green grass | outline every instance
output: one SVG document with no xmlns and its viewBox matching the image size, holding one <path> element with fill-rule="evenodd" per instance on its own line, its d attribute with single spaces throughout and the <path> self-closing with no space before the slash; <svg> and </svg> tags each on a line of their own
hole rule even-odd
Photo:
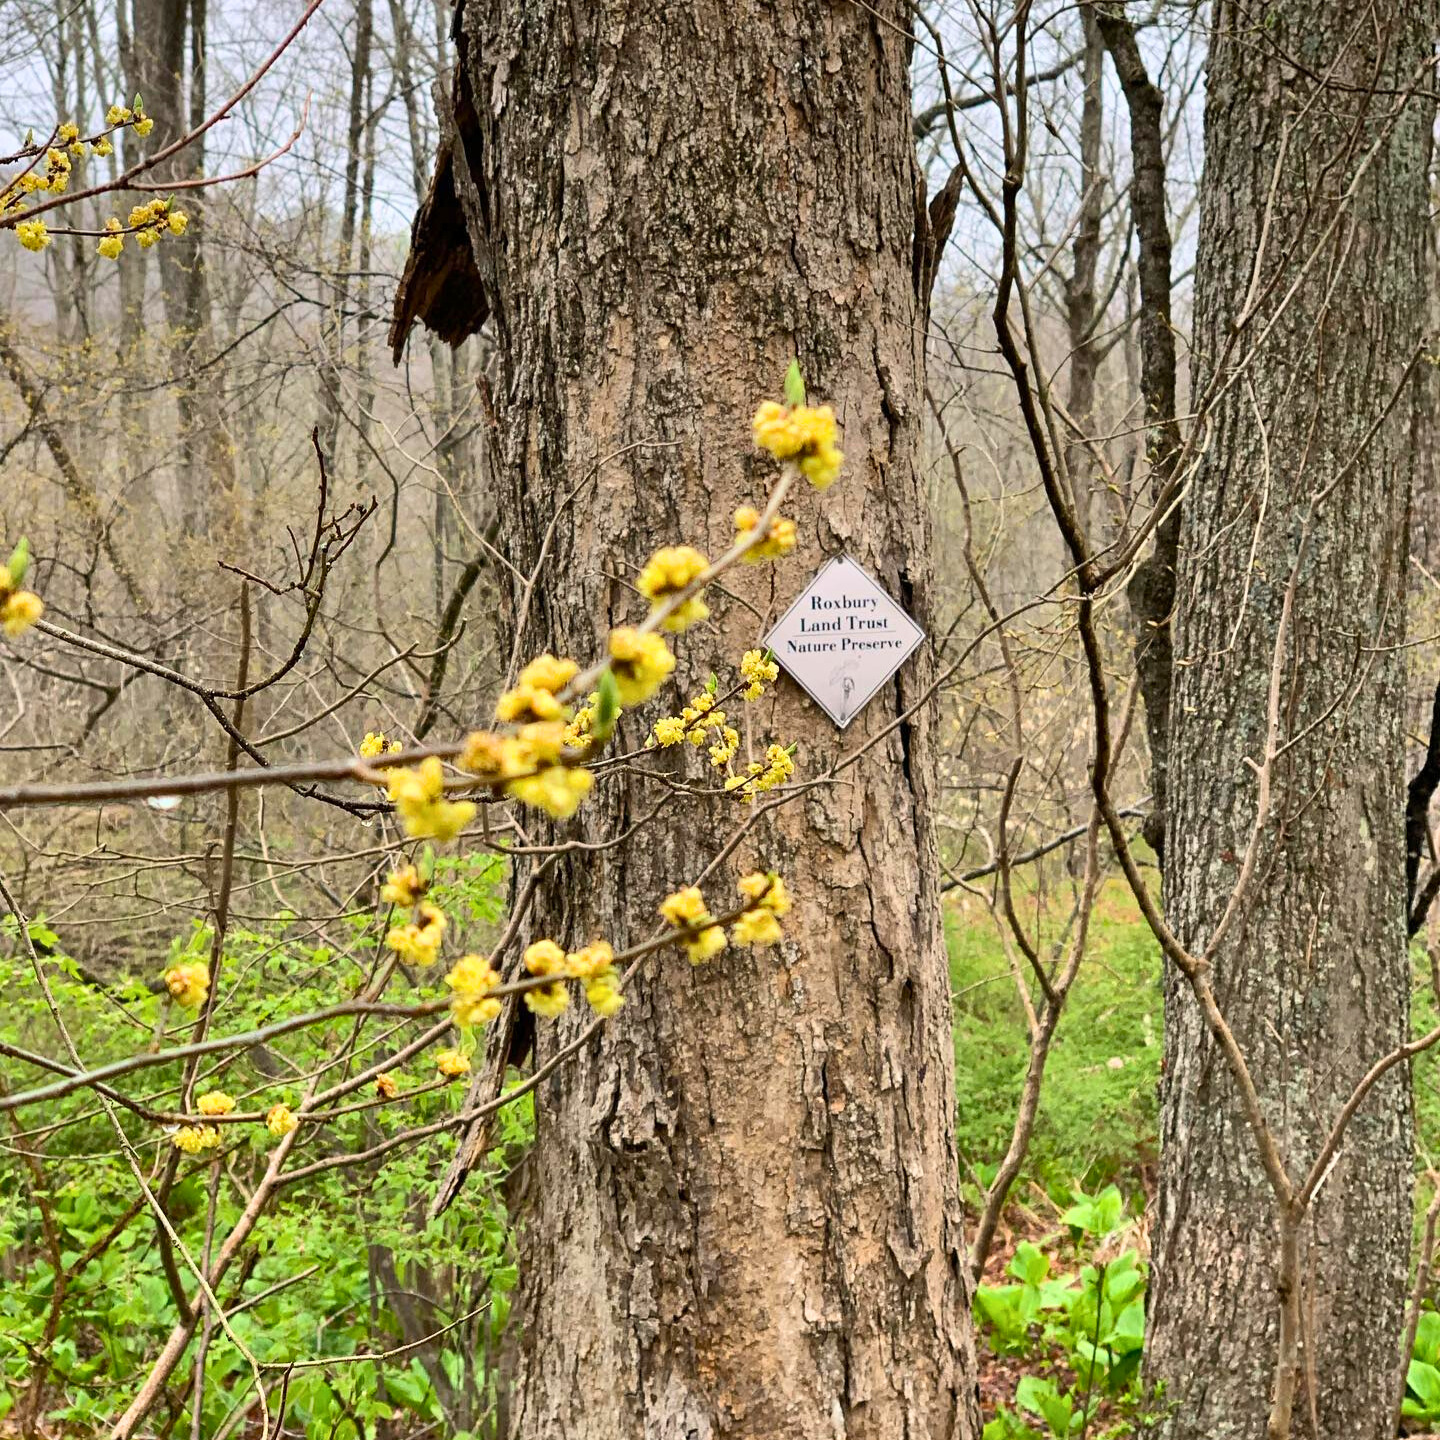
<svg viewBox="0 0 1440 1440">
<path fill-rule="evenodd" d="M 1159 951 L 1122 881 L 1111 881 L 1097 899 L 1086 958 L 1072 990 L 1053 1043 L 1025 1174 L 1053 1191 L 1078 1185 L 1089 1191 L 1113 1180 L 1128 1192 L 1138 1188 L 1141 1170 L 1153 1164 L 1156 1142 L 1156 1094 L 1162 1041 L 1162 1006 Z M 945 916 L 954 1003 L 958 1138 L 962 1165 L 969 1175 L 983 1174 L 1003 1156 L 1010 1136 L 1029 1052 L 1025 1018 L 996 922 L 980 899 L 962 896 L 954 898 Z M 1042 927 L 1042 938 L 1054 941 L 1053 927 Z"/>
<path fill-rule="evenodd" d="M 1108 881 L 1096 903 L 1085 960 L 1068 1001 L 1050 1054 L 1038 1117 L 1021 1181 L 1035 1181 L 1057 1198 L 1074 1186 L 1091 1192 L 1113 1180 L 1127 1195 L 1137 1195 L 1156 1158 L 1157 1089 L 1164 1032 L 1159 951 L 1123 880 Z M 945 918 L 953 996 L 958 1138 L 963 1175 L 988 1181 L 1008 1145 L 1029 1054 L 1025 1018 L 995 918 L 980 898 L 952 894 Z M 1417 1173 L 1440 1164 L 1440 1046 L 1415 1061 L 1414 1084 L 1418 1138 Z M 1413 948 L 1415 970 L 1412 1033 L 1420 1035 L 1440 1023 L 1424 949 Z M 1016 906 L 1023 919 L 1034 917 L 1034 896 L 1016 889 Z M 1060 919 L 1041 921 L 1040 938 L 1047 945 L 1058 937 Z M 1424 1203 L 1433 1191 L 1422 1181 L 1417 1199 Z"/>
</svg>

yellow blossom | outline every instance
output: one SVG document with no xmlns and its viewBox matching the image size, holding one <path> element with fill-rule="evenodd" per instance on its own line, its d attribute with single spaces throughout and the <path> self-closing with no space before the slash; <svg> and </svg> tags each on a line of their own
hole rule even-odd
<svg viewBox="0 0 1440 1440">
<path fill-rule="evenodd" d="M 399 753 L 403 747 L 400 741 L 389 741 L 383 732 L 367 732 L 357 749 L 361 758 L 370 759 L 386 753 Z"/>
<path fill-rule="evenodd" d="M 586 745 L 592 737 L 594 724 L 598 711 L 599 697 L 598 692 L 594 692 L 586 697 L 585 704 L 576 713 L 564 733 L 564 743 L 573 748 L 580 748 Z"/>
<path fill-rule="evenodd" d="M 770 523 L 763 538 L 752 544 L 741 557 L 743 563 L 752 564 L 780 558 L 794 550 L 797 542 L 797 534 L 794 522 L 778 515 Z M 735 511 L 734 520 L 736 530 L 735 541 L 738 545 L 746 540 L 760 523 L 760 513 L 750 506 L 743 506 Z"/>
<path fill-rule="evenodd" d="M 518 679 L 519 686 L 557 693 L 578 673 L 579 667 L 575 661 L 567 658 L 558 658 L 547 652 L 532 661 L 521 670 Z"/>
<path fill-rule="evenodd" d="M 152 118 L 148 117 L 143 117 L 136 120 L 133 127 L 135 134 L 142 138 L 147 137 L 152 131 L 154 122 Z"/>
<path fill-rule="evenodd" d="M 267 1130 L 275 1137 L 280 1138 L 290 1134 L 298 1127 L 299 1121 L 289 1107 L 283 1104 L 277 1104 L 268 1111 L 265 1122 Z"/>
<path fill-rule="evenodd" d="M 386 936 L 385 944 L 403 958 L 421 966 L 430 966 L 438 957 L 447 923 L 444 913 L 435 905 L 422 901 L 415 908 L 415 922 L 391 928 Z"/>
<path fill-rule="evenodd" d="M 593 777 L 590 771 L 582 767 L 551 765 L 533 775 L 516 778 L 505 785 L 506 793 L 545 812 L 555 819 L 569 819 L 593 786 Z"/>
<path fill-rule="evenodd" d="M 761 907 L 779 916 L 789 913 L 791 901 L 783 878 L 774 872 L 752 872 L 737 881 L 737 888 L 742 897 L 755 901 Z"/>
<path fill-rule="evenodd" d="M 620 988 L 620 977 L 615 965 L 612 947 L 605 940 L 598 940 L 565 956 L 565 970 L 570 977 L 583 983 L 587 1003 L 599 1014 L 607 1018 L 618 1012 L 625 1003 Z"/>
<path fill-rule="evenodd" d="M 523 962 L 526 968 L 532 975 L 541 976 L 562 975 L 566 973 L 566 956 L 561 947 L 550 939 L 542 939 L 531 944 L 524 953 Z"/>
<path fill-rule="evenodd" d="M 184 234 L 188 225 L 188 217 L 184 212 L 174 211 L 168 214 L 166 218 L 166 224 L 171 234 L 178 237 Z"/>
<path fill-rule="evenodd" d="M 598 974 L 585 982 L 584 991 L 587 1002 L 596 1013 L 604 1018 L 611 1018 L 625 1005 L 625 999 L 619 987 L 619 975 L 613 968 Z"/>
<path fill-rule="evenodd" d="M 460 958 L 446 977 L 446 983 L 453 989 L 452 1012 L 455 1022 L 463 1027 L 487 1023 L 499 1015 L 502 1008 L 501 1002 L 489 993 L 500 983 L 501 978 L 487 959 L 481 955 L 470 954 Z"/>
<path fill-rule="evenodd" d="M 491 783 L 496 783 L 527 772 L 532 768 L 530 751 L 517 737 L 496 735 L 490 732 L 472 732 L 466 739 L 463 751 L 456 762 L 460 768 Z"/>
<path fill-rule="evenodd" d="M 205 1000 L 209 987 L 208 967 L 204 963 L 194 962 L 168 968 L 162 973 L 162 979 L 170 995 L 184 1008 L 198 1008 Z"/>
<path fill-rule="evenodd" d="M 526 1007 L 533 1013 L 543 1018 L 554 1019 L 564 1012 L 569 1003 L 569 991 L 562 981 L 555 981 L 524 991 L 523 998 Z"/>
<path fill-rule="evenodd" d="M 426 838 L 444 841 L 453 840 L 475 816 L 476 806 L 470 801 L 453 802 L 445 801 L 443 767 L 436 757 L 427 757 L 419 766 L 396 768 L 389 773 L 388 793 L 407 832 L 412 838 Z"/>
<path fill-rule="evenodd" d="M 686 734 L 686 726 L 684 720 L 679 717 L 666 717 L 656 722 L 652 735 L 653 743 L 663 747 L 673 746 L 683 742 Z"/>
<path fill-rule="evenodd" d="M 217 1148 L 221 1143 L 221 1137 L 216 1127 L 206 1125 L 192 1126 L 180 1126 L 171 1136 L 172 1142 L 176 1148 L 189 1155 L 196 1155 L 206 1150 Z"/>
<path fill-rule="evenodd" d="M 40 619 L 44 609 L 43 603 L 38 596 L 28 591 L 18 590 L 4 596 L 0 603 L 0 626 L 8 638 L 15 639 Z"/>
<path fill-rule="evenodd" d="M 816 489 L 825 489 L 837 479 L 844 457 L 835 445 L 837 431 L 833 410 L 828 406 L 812 407 L 805 405 L 786 406 L 767 401 L 758 408 L 753 421 L 753 433 L 756 444 L 780 460 L 797 462 L 800 470 Z"/>
<path fill-rule="evenodd" d="M 666 897 L 659 907 L 662 918 L 678 928 L 689 927 L 697 932 L 679 938 L 693 964 L 699 964 L 724 948 L 726 942 L 723 930 L 714 924 L 699 888 L 691 885 Z"/>
<path fill-rule="evenodd" d="M 605 940 L 598 940 L 565 956 L 564 963 L 565 973 L 576 980 L 585 981 L 595 978 L 604 972 L 614 968 L 614 957 L 612 947 Z"/>
<path fill-rule="evenodd" d="M 380 892 L 380 899 L 387 903 L 408 908 L 414 907 L 424 895 L 428 887 L 415 866 L 407 864 L 391 872 Z"/>
<path fill-rule="evenodd" d="M 386 1101 L 395 1099 L 399 1092 L 399 1084 L 392 1072 L 382 1072 L 375 1077 L 375 1089 L 378 1096 Z"/>
<path fill-rule="evenodd" d="M 712 765 L 718 768 L 725 768 L 733 758 L 738 748 L 740 738 L 737 731 L 725 724 L 721 729 L 721 739 L 710 746 L 708 752 Z"/>
<path fill-rule="evenodd" d="M 564 977 L 567 973 L 567 957 L 559 945 L 548 939 L 542 939 L 530 945 L 524 953 L 523 962 L 528 972 L 538 977 Z M 564 1011 L 568 1004 L 569 996 L 562 979 L 557 978 L 549 984 L 524 992 L 524 1003 L 532 1012 L 545 1018 L 554 1018 Z"/>
<path fill-rule="evenodd" d="M 709 567 L 705 556 L 690 546 L 664 547 L 651 557 L 638 578 L 637 588 L 659 608 L 681 593 Z M 662 628 L 677 633 L 706 618 L 710 612 L 698 595 L 687 600 L 662 622 Z"/>
<path fill-rule="evenodd" d="M 740 894 L 755 903 L 742 914 L 732 927 L 731 938 L 737 945 L 766 946 L 779 942 L 783 937 L 778 918 L 790 910 L 790 899 L 783 880 L 778 874 L 755 872 L 741 878 L 736 884 Z"/>
<path fill-rule="evenodd" d="M 653 633 L 643 634 L 632 627 L 618 627 L 610 632 L 609 647 L 612 669 L 621 704 L 628 707 L 641 703 L 658 689 L 675 667 L 675 660 L 664 640 Z"/>
<path fill-rule="evenodd" d="M 471 1068 L 471 1063 L 468 1057 L 456 1049 L 447 1049 L 436 1053 L 435 1064 L 440 1073 L 447 1078 L 453 1079 L 467 1074 Z"/>
<path fill-rule="evenodd" d="M 556 697 L 550 690 L 523 683 L 515 688 L 502 694 L 496 706 L 496 718 L 503 722 L 536 721 L 553 721 L 562 719 L 565 715 L 564 709 Z"/>
<path fill-rule="evenodd" d="M 732 777 L 726 781 L 725 788 L 729 790 L 740 789 L 742 800 L 748 803 L 756 793 L 771 790 L 783 784 L 794 772 L 794 762 L 787 749 L 777 744 L 767 746 L 765 763 L 750 762 L 745 775 Z"/>
<path fill-rule="evenodd" d="M 226 1093 L 218 1091 L 211 1091 L 198 1097 L 196 1104 L 200 1114 L 207 1116 L 221 1116 L 231 1114 L 236 1108 L 236 1101 Z"/>
<path fill-rule="evenodd" d="M 107 157 L 113 153 L 113 145 L 108 138 L 103 138 L 93 144 L 93 152 L 96 156 L 103 157 Z"/>
<path fill-rule="evenodd" d="M 725 931 L 720 926 L 710 926 L 701 930 L 697 934 L 682 941 L 692 965 L 700 965 L 725 949 L 726 943 Z"/>
<path fill-rule="evenodd" d="M 747 701 L 754 701 L 762 698 L 765 684 L 777 681 L 779 672 L 778 664 L 768 657 L 768 652 L 749 650 L 743 656 L 740 669 L 741 676 L 747 683 L 742 697 Z"/>
<path fill-rule="evenodd" d="M 57 132 L 57 137 L 60 141 L 68 143 L 77 140 L 79 133 L 78 126 L 72 122 L 67 122 L 60 125 Z"/>
<path fill-rule="evenodd" d="M 38 252 L 46 247 L 51 241 L 45 222 L 39 219 L 18 222 L 15 228 L 16 235 L 23 247 L 29 250 Z"/>
<path fill-rule="evenodd" d="M 117 259 L 123 250 L 123 237 L 118 234 L 113 234 L 101 239 L 97 248 L 99 254 L 105 258 Z"/>
<path fill-rule="evenodd" d="M 106 125 L 113 127 L 123 124 L 131 118 L 132 112 L 127 107 L 111 106 L 108 110 L 106 116 Z"/>
<path fill-rule="evenodd" d="M 731 938 L 736 945 L 763 947 L 779 942 L 783 938 L 781 928 L 775 916 L 767 910 L 757 909 L 744 912 L 732 925 Z"/>
</svg>

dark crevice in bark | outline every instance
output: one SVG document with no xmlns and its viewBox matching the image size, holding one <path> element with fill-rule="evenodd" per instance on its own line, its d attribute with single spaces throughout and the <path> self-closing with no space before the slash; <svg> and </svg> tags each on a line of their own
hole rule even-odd
<svg viewBox="0 0 1440 1440">
<path fill-rule="evenodd" d="M 1417 898 L 1417 884 L 1420 864 L 1428 842 L 1428 816 L 1430 803 L 1440 780 L 1440 681 L 1436 684 L 1426 756 L 1420 769 L 1408 784 L 1405 823 L 1408 934 L 1413 937 L 1423 924 L 1440 885 L 1440 865 L 1436 868 Z"/>
</svg>

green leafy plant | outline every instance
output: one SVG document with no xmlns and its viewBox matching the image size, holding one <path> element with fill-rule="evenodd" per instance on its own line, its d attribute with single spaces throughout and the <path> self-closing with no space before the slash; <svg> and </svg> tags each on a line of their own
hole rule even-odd
<svg viewBox="0 0 1440 1440">
<path fill-rule="evenodd" d="M 1440 1313 L 1425 1311 L 1420 1315 L 1413 1349 L 1406 1376 L 1406 1391 L 1400 1410 L 1404 1418 L 1430 1426 L 1440 1422 Z"/>
<path fill-rule="evenodd" d="M 1144 1339 L 1144 1298 L 1147 1270 L 1136 1249 L 1127 1248 L 1113 1258 L 1088 1261 L 1074 1275 L 1053 1276 L 1051 1256 L 1033 1242 L 1020 1243 L 1006 1270 L 1014 1284 L 976 1287 L 975 1316 L 999 1351 L 1038 1358 L 1059 1350 L 1071 1381 L 1064 1389 L 1054 1377 L 1028 1374 L 1017 1385 L 1014 1410 L 1004 1406 L 986 1431 L 986 1440 L 1022 1440 L 1037 1433 L 1029 1422 L 1030 1416 L 1043 1422 L 1045 1437 L 1067 1437 L 1085 1432 L 1105 1399 L 1133 1406 L 1139 1399 L 1138 1374 Z M 1095 1254 L 1112 1245 L 1128 1223 L 1125 1200 L 1116 1186 L 1109 1186 L 1094 1196 L 1076 1192 L 1061 1218 L 1074 1248 Z"/>
</svg>

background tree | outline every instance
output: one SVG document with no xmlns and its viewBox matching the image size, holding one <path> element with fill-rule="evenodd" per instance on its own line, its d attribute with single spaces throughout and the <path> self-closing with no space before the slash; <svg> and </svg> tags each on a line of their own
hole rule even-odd
<svg viewBox="0 0 1440 1440">
<path fill-rule="evenodd" d="M 1434 6 L 1391 3 L 1366 10 L 1312 0 L 1283 8 L 1218 7 L 1210 44 L 1192 387 L 1207 424 L 1181 525 L 1165 887 L 1168 922 L 1194 954 L 1216 944 L 1212 986 L 1250 1065 L 1266 1120 L 1302 1170 L 1314 1160 L 1342 1105 L 1368 1067 L 1407 1038 L 1403 653 L 1412 413 L 1423 322 Z M 1412 1112 L 1404 1071 L 1394 1070 L 1365 1102 L 1323 1181 L 1311 1215 L 1282 1204 L 1278 1230 L 1269 1180 L 1228 1071 L 1177 971 L 1167 977 L 1161 1173 L 1150 1311 L 1149 1369 L 1175 1407 L 1163 1433 L 1179 1438 L 1261 1434 L 1279 1386 L 1298 1382 L 1298 1434 L 1376 1436 L 1392 1433 L 1411 1224 Z M 1276 1308 L 1298 1281 L 1299 1336 Z"/>
</svg>

